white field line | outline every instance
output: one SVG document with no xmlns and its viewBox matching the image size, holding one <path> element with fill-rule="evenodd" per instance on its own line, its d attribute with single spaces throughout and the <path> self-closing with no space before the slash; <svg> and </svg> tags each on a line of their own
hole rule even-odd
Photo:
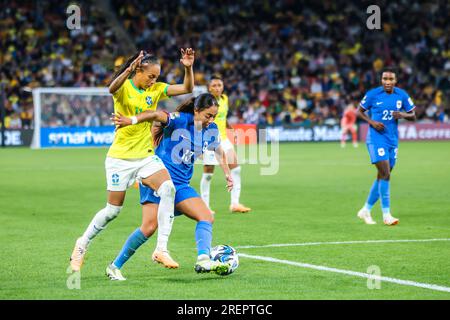
<svg viewBox="0 0 450 320">
<path fill-rule="evenodd" d="M 381 243 L 398 243 L 419 242 L 423 242 L 446 241 L 450 241 L 450 238 L 438 238 L 436 239 L 415 239 L 393 240 L 373 240 L 351 241 L 346 241 L 324 242 L 314 242 L 298 243 L 278 244 L 258 245 L 236 246 L 236 248 L 243 249 L 258 248 L 279 247 L 302 246 L 330 245 L 349 244 L 358 244 Z"/>
<path fill-rule="evenodd" d="M 402 285 L 410 286 L 433 290 L 438 291 L 446 292 L 450 292 L 450 287 L 448 287 L 432 284 L 423 283 L 407 280 L 403 280 L 389 277 L 379 276 L 371 274 L 341 269 L 334 268 L 323 266 L 297 262 L 286 260 L 282 260 L 274 258 L 268 257 L 251 255 L 239 253 L 239 257 L 242 257 L 259 260 L 270 262 L 290 265 L 299 267 L 312 269 L 322 271 L 332 272 L 365 278 L 373 280 L 377 280 L 394 283 Z"/>
</svg>

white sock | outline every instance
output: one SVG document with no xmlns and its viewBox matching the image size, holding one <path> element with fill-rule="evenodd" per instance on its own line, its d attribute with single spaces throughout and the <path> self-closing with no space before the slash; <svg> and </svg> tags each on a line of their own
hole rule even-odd
<svg viewBox="0 0 450 320">
<path fill-rule="evenodd" d="M 85 247 L 87 247 L 93 238 L 101 232 L 105 228 L 108 223 L 117 217 L 121 210 L 123 206 L 117 206 L 106 203 L 106 207 L 97 212 L 97 213 L 92 220 L 89 225 L 80 239 L 80 244 Z"/>
<path fill-rule="evenodd" d="M 210 260 L 210 257 L 209 256 L 205 254 L 202 254 L 198 256 L 197 261 L 208 260 Z"/>
<path fill-rule="evenodd" d="M 211 182 L 213 175 L 212 173 L 203 173 L 201 180 L 200 186 L 200 190 L 201 196 L 203 200 L 210 209 L 209 203 L 210 199 L 210 188 Z"/>
<path fill-rule="evenodd" d="M 231 170 L 231 176 L 233 180 L 233 188 L 231 191 L 231 203 L 232 205 L 236 204 L 240 204 L 239 203 L 241 188 L 241 177 L 240 175 L 241 171 L 241 167 L 239 166 Z"/>
<path fill-rule="evenodd" d="M 160 197 L 160 201 L 158 209 L 158 229 L 157 246 L 157 250 L 162 251 L 167 251 L 167 245 L 168 241 L 172 228 L 174 217 L 174 212 L 175 188 L 171 180 L 167 180 L 161 184 L 157 192 Z"/>
</svg>

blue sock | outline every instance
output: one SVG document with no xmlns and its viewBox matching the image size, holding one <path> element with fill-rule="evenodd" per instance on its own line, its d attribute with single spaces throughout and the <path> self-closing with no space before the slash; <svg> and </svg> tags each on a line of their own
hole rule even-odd
<svg viewBox="0 0 450 320">
<path fill-rule="evenodd" d="M 389 180 L 384 180 L 380 179 L 379 182 L 379 191 L 381 199 L 381 204 L 383 215 L 389 214 L 390 212 L 390 184 Z"/>
<path fill-rule="evenodd" d="M 377 201 L 378 201 L 379 197 L 379 184 L 378 179 L 376 179 L 372 186 L 367 199 L 365 206 L 366 209 L 370 211 Z"/>
<path fill-rule="evenodd" d="M 195 238 L 197 247 L 198 255 L 205 254 L 209 256 L 210 255 L 210 251 L 212 240 L 212 223 L 211 223 L 207 221 L 199 221 L 196 226 L 195 233 Z"/>
<path fill-rule="evenodd" d="M 126 241 L 119 254 L 116 258 L 113 263 L 116 267 L 120 269 L 129 259 L 142 244 L 146 242 L 148 238 L 147 239 L 138 227 L 128 238 Z"/>
</svg>

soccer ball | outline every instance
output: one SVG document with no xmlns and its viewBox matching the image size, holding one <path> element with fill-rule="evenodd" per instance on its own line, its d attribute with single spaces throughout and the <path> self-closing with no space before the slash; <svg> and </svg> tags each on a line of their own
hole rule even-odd
<svg viewBox="0 0 450 320">
<path fill-rule="evenodd" d="M 228 274 L 232 273 L 238 268 L 239 264 L 238 254 L 234 248 L 228 245 L 219 245 L 212 248 L 210 255 L 212 260 L 220 261 L 221 262 L 227 263 L 231 266 L 230 267 Z"/>
</svg>

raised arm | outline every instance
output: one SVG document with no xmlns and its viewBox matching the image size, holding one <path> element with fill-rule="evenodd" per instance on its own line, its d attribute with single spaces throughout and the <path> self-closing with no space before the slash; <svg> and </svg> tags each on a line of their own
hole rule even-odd
<svg viewBox="0 0 450 320">
<path fill-rule="evenodd" d="M 113 94 L 119 89 L 128 78 L 131 72 L 135 70 L 140 64 L 143 57 L 143 51 L 141 51 L 138 57 L 132 62 L 128 68 L 127 68 L 113 80 L 109 86 L 109 91 L 112 95 Z"/>
<path fill-rule="evenodd" d="M 181 47 L 181 53 L 182 57 L 179 62 L 182 63 L 185 69 L 185 74 L 183 84 L 169 85 L 167 89 L 167 96 L 175 96 L 190 93 L 192 93 L 194 86 L 194 75 L 193 70 L 194 56 L 195 52 L 192 48 L 188 48 L 185 50 Z"/>
</svg>

